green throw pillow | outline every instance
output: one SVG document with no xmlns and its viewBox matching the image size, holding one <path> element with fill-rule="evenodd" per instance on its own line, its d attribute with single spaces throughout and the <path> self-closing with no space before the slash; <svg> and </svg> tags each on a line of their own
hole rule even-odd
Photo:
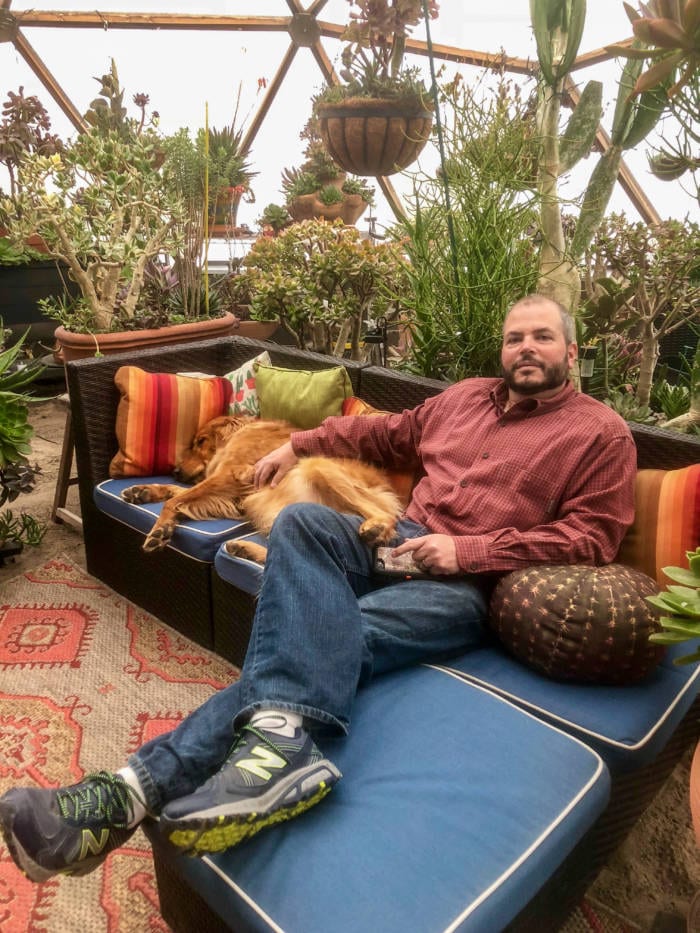
<svg viewBox="0 0 700 933">
<path fill-rule="evenodd" d="M 256 388 L 260 405 L 260 416 L 264 419 L 278 419 L 288 421 L 298 428 L 305 429 L 316 427 L 328 416 L 341 414 L 344 399 L 352 394 L 352 385 L 346 369 L 341 366 L 323 370 L 313 371 L 295 370 L 259 364 L 255 365 Z"/>
</svg>

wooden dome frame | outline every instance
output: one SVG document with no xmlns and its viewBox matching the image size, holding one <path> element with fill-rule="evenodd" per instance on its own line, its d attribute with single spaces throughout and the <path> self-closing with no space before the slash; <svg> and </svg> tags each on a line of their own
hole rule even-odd
<svg viewBox="0 0 700 933">
<path fill-rule="evenodd" d="M 251 120 L 243 140 L 244 151 L 250 149 L 298 51 L 303 48 L 310 49 L 325 81 L 337 84 L 339 80 L 321 41 L 322 37 L 339 39 L 346 26 L 319 20 L 318 16 L 329 0 L 315 0 L 306 8 L 300 0 L 286 0 L 290 16 L 235 16 L 231 15 L 86 11 L 80 12 L 30 9 L 12 13 L 12 0 L 0 0 L 0 42 L 10 41 L 74 126 L 79 130 L 86 127 L 81 115 L 24 34 L 23 27 L 177 30 L 210 31 L 287 32 L 290 38 L 290 44 L 274 76 L 268 84 L 265 95 Z M 479 67 L 500 65 L 513 74 L 532 75 L 538 66 L 530 60 L 432 43 L 433 56 L 438 60 Z M 642 219 L 650 224 L 661 223 L 660 216 L 623 159 L 618 174 L 618 181 Z M 579 70 L 612 59 L 612 55 L 603 48 L 578 56 L 571 71 Z M 381 175 L 376 179 L 391 208 L 397 216 L 403 215 L 404 209 L 391 181 Z M 407 38 L 406 51 L 428 57 L 428 48 L 426 42 Z M 596 146 L 602 152 L 610 146 L 609 136 L 602 126 L 597 131 Z M 575 104 L 580 96 L 575 84 L 569 77 L 566 90 L 569 104 Z"/>
</svg>

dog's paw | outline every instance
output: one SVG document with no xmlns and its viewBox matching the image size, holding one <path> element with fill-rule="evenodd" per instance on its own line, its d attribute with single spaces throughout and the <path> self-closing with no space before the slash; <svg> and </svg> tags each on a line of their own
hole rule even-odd
<svg viewBox="0 0 700 933">
<path fill-rule="evenodd" d="M 359 531 L 359 535 L 362 541 L 367 545 L 371 547 L 389 544 L 395 538 L 396 530 L 395 524 L 376 519 L 368 519 L 360 525 Z"/>
<path fill-rule="evenodd" d="M 121 494 L 122 498 L 126 501 L 133 504 L 141 504 L 153 501 L 151 497 L 150 488 L 148 485 L 134 485 L 123 490 Z"/>
<path fill-rule="evenodd" d="M 254 542 L 237 540 L 230 540 L 225 543 L 224 547 L 228 554 L 235 557 L 239 557 L 261 563 L 265 563 L 267 552 L 267 548 Z"/>
<path fill-rule="evenodd" d="M 144 541 L 143 548 L 144 552 L 155 552 L 163 549 L 169 544 L 172 538 L 175 526 L 173 523 L 165 523 L 153 528 Z"/>
</svg>

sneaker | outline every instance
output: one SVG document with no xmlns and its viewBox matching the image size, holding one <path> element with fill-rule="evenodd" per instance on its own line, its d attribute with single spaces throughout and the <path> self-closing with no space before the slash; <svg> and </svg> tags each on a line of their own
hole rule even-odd
<svg viewBox="0 0 700 933">
<path fill-rule="evenodd" d="M 222 851 L 240 843 L 264 828 L 293 818 L 318 803 L 341 777 L 339 770 L 323 756 L 308 734 L 299 727 L 292 738 L 249 725 L 244 725 L 226 761 L 219 772 L 191 794 L 171 802 L 165 806 L 160 817 L 160 830 L 170 842 L 182 852 L 193 855 Z"/>
<path fill-rule="evenodd" d="M 0 824 L 5 841 L 15 862 L 31 881 L 42 882 L 57 874 L 84 875 L 98 868 L 112 850 L 124 844 L 136 829 L 126 826 L 132 815 L 132 791 L 121 777 L 107 772 L 88 774 L 85 781 L 70 787 L 58 789 L 13 788 L 0 798 Z"/>
</svg>

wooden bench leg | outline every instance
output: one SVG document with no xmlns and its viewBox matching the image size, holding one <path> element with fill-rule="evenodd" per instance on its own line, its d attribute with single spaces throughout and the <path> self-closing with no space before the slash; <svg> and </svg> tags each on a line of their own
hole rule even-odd
<svg viewBox="0 0 700 933">
<path fill-rule="evenodd" d="M 52 521 L 59 524 L 65 523 L 78 530 L 82 531 L 82 518 L 77 514 L 66 507 L 68 488 L 78 482 L 77 477 L 71 477 L 74 451 L 74 443 L 72 427 L 72 419 L 70 408 L 67 409 L 66 419 L 62 450 L 56 484 L 51 516 Z"/>
</svg>

